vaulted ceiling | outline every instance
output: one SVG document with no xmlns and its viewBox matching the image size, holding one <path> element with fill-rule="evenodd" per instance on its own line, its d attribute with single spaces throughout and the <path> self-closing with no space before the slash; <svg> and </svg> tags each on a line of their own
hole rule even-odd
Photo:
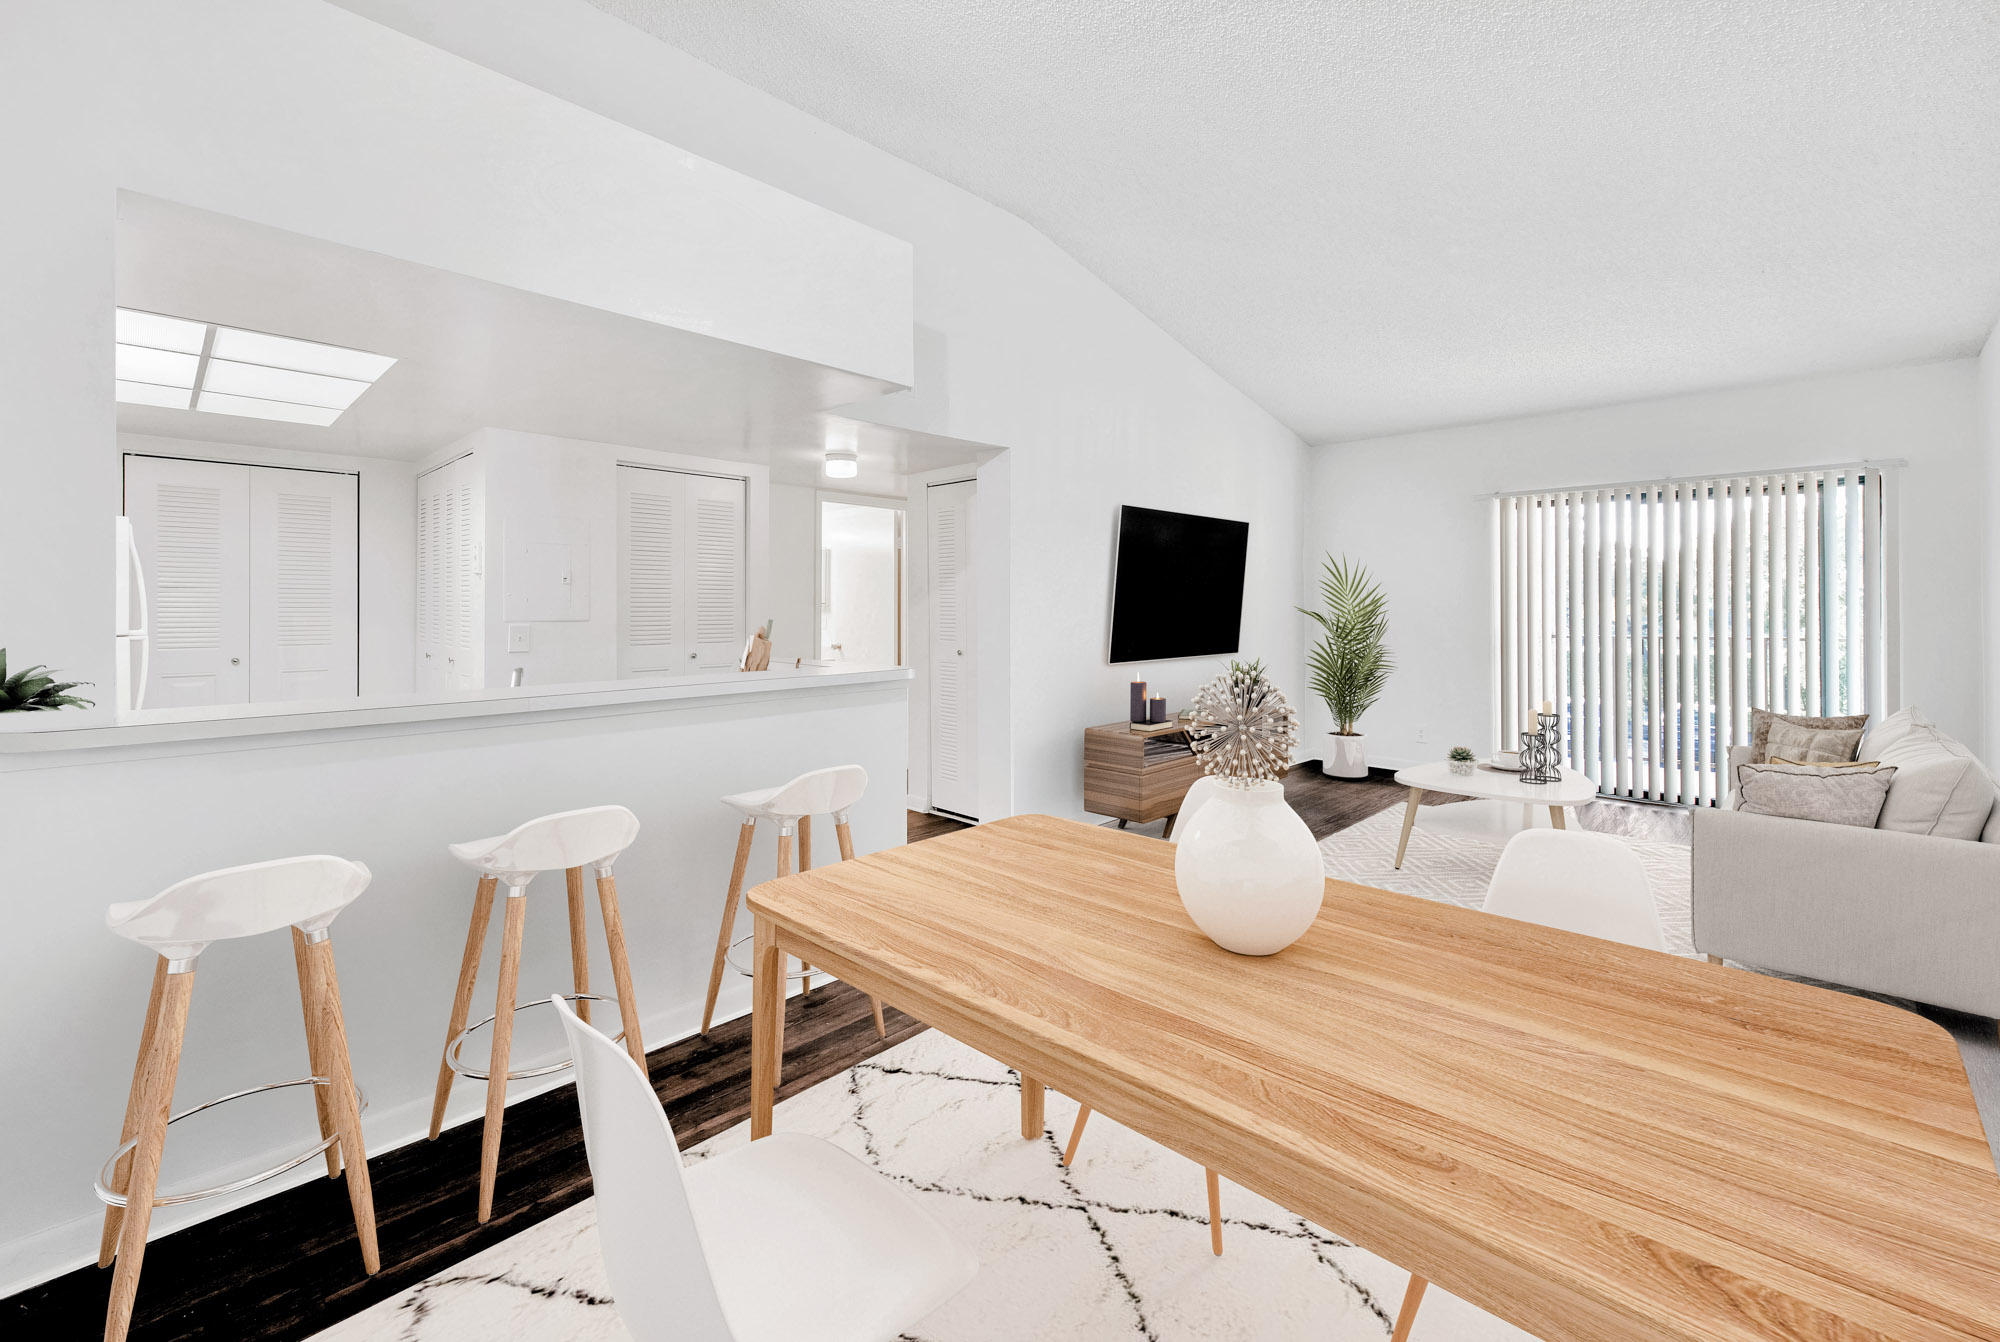
<svg viewBox="0 0 2000 1342">
<path fill-rule="evenodd" d="M 2000 311 L 2000 5 L 1990 0 L 1342 0 L 1106 0 L 998 0 L 973 6 L 910 0 L 590 0 L 663 40 L 1023 217 L 1308 441 L 1329 441 L 1798 375 L 1977 352 Z"/>
</svg>

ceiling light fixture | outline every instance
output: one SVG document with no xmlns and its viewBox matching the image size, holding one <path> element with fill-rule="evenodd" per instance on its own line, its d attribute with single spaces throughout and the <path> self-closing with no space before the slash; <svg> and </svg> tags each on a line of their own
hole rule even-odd
<svg viewBox="0 0 2000 1342">
<path fill-rule="evenodd" d="M 852 479 L 858 475 L 858 431 L 853 425 L 832 425 L 826 431 L 824 454 L 824 474 L 831 479 Z"/>
<path fill-rule="evenodd" d="M 116 399 L 121 402 L 323 426 L 332 425 L 396 360 L 391 356 L 121 308 L 116 311 Z"/>
</svg>

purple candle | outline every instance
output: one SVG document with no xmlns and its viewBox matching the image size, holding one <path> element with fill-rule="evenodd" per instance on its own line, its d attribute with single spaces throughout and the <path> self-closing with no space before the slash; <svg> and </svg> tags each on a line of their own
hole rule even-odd
<svg viewBox="0 0 2000 1342">
<path fill-rule="evenodd" d="M 1149 702 L 1149 722 L 1153 724 L 1163 724 L 1166 720 L 1166 702 L 1163 696 L 1153 696 Z"/>
<path fill-rule="evenodd" d="M 1143 723 L 1147 722 L 1147 684 L 1142 680 L 1131 681 L 1130 699 L 1130 721 L 1134 723 Z"/>
</svg>

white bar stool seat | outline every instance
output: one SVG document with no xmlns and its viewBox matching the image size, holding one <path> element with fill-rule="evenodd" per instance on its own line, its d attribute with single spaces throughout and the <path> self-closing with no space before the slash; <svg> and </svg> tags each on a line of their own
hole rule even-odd
<svg viewBox="0 0 2000 1342">
<path fill-rule="evenodd" d="M 732 932 L 757 823 L 760 819 L 778 825 L 777 877 L 792 875 L 793 840 L 796 833 L 799 871 L 812 869 L 811 824 L 813 815 L 829 814 L 834 820 L 841 859 L 854 856 L 848 813 L 866 791 L 867 773 L 860 765 L 844 765 L 808 772 L 782 785 L 723 796 L 722 803 L 741 813 L 743 817 L 702 1016 L 701 1033 L 709 1033 L 725 966 L 747 975 L 748 971 L 730 958 Z M 870 998 L 878 1037 L 886 1038 L 886 1027 L 879 999 Z M 798 971 L 788 971 L 787 978 L 799 978 L 806 993 L 811 989 L 811 967 L 801 962 Z"/>
<path fill-rule="evenodd" d="M 626 807 L 609 805 L 552 814 L 529 821 L 502 835 L 449 845 L 448 852 L 480 877 L 436 1087 L 429 1136 L 439 1137 L 453 1081 L 459 1076 L 487 1082 L 477 1220 L 490 1220 L 503 1124 L 507 1081 L 550 1075 L 573 1065 L 567 1061 L 519 1072 L 508 1069 L 528 887 L 538 874 L 562 869 L 566 877 L 574 993 L 565 995 L 588 1021 L 592 1002 L 610 1002 L 618 1007 L 624 1028 L 619 1037 L 643 1072 L 645 1056 L 612 865 L 636 838 L 641 825 Z M 468 1028 L 467 1019 L 496 889 L 503 883 L 507 888 L 495 1013 Z M 617 994 L 614 1000 L 590 994 L 583 870 L 593 867 Z M 493 1029 L 490 1060 L 483 1071 L 459 1060 L 467 1036 L 490 1024 Z M 540 997 L 527 1006 L 544 1005 Z"/>
<path fill-rule="evenodd" d="M 288 1171 L 324 1152 L 330 1179 L 344 1172 L 366 1273 L 375 1274 L 380 1265 L 370 1184 L 360 1123 L 361 1100 L 352 1075 L 330 942 L 330 924 L 371 882 L 367 866 L 338 857 L 315 854 L 207 872 L 176 883 L 152 898 L 111 905 L 105 914 L 108 929 L 157 953 L 154 979 L 119 1147 L 100 1174 L 95 1192 L 107 1205 L 99 1265 L 116 1263 L 105 1330 L 106 1342 L 118 1342 L 127 1335 L 153 1209 L 233 1192 Z M 170 1110 L 198 956 L 213 942 L 260 935 L 291 926 L 311 1073 L 304 1078 L 250 1087 L 171 1115 Z M 216 1188 L 161 1197 L 156 1184 L 168 1125 L 234 1099 L 304 1084 L 314 1089 L 321 1141 L 290 1161 Z"/>
</svg>

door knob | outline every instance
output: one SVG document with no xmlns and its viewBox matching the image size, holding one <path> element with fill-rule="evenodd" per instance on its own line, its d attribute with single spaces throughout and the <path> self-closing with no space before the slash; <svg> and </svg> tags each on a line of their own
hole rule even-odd
<svg viewBox="0 0 2000 1342">
<path fill-rule="evenodd" d="M 240 665 L 240 658 L 236 657 L 232 657 L 230 660 L 231 666 Z"/>
<path fill-rule="evenodd" d="M 963 649 L 956 650 L 956 655 L 962 657 L 964 654 Z"/>
</svg>

